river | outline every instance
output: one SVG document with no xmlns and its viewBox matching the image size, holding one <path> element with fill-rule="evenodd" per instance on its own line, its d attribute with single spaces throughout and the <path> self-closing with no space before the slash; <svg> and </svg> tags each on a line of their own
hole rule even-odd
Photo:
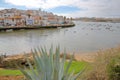
<svg viewBox="0 0 120 80">
<path fill-rule="evenodd" d="M 10 55 L 13 54 L 17 54 L 25 52 L 27 53 L 31 51 L 31 49 L 38 47 L 42 47 L 46 46 L 47 49 L 49 49 L 52 44 L 55 47 L 59 45 L 61 49 L 61 51 L 64 51 L 65 48 L 67 52 L 71 53 L 75 52 L 76 53 L 84 53 L 95 52 L 101 49 L 106 49 L 115 47 L 120 45 L 120 23 L 114 23 L 96 22 L 84 22 L 76 21 L 74 22 L 76 26 L 67 28 L 49 29 L 30 30 L 12 31 L 4 32 L 0 32 L 0 54 L 6 54 Z"/>
</svg>

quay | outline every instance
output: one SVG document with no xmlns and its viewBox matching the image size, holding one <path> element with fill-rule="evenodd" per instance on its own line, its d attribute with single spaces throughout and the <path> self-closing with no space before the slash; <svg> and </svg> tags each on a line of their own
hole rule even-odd
<svg viewBox="0 0 120 80">
<path fill-rule="evenodd" d="M 4 27 L 0 27 L 0 32 L 6 32 L 8 30 L 12 30 L 13 31 L 18 30 L 22 30 L 22 29 L 26 30 L 35 29 L 43 29 L 56 28 L 60 28 L 58 27 L 63 28 L 72 27 L 76 25 L 74 24 L 66 24 L 62 25 L 57 25 L 43 26 L 38 25 L 28 26 L 22 26 L 24 27 L 20 26 L 22 27 L 14 26 Z"/>
</svg>

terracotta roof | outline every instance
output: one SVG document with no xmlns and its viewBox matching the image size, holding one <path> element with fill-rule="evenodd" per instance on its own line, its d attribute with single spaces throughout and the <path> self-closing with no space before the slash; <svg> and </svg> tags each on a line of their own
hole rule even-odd
<svg viewBox="0 0 120 80">
<path fill-rule="evenodd" d="M 21 16 L 15 16 L 11 18 L 17 19 L 21 19 L 23 17 Z"/>
<path fill-rule="evenodd" d="M 0 20 L 4 20 L 4 18 L 0 18 Z"/>
</svg>

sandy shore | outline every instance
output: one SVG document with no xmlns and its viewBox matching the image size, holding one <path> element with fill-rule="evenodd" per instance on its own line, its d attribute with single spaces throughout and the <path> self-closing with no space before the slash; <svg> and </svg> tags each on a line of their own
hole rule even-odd
<svg viewBox="0 0 120 80">
<path fill-rule="evenodd" d="M 92 62 L 94 61 L 95 53 L 78 53 L 74 54 L 74 60 L 78 61 L 82 61 L 83 59 L 83 61 Z M 5 60 L 16 59 L 14 60 L 18 59 L 22 59 L 25 58 L 25 54 L 16 54 L 18 55 L 13 55 L 9 56 L 4 59 Z M 32 54 L 31 55 L 30 53 L 26 55 L 30 58 L 32 58 Z M 69 59 L 71 54 L 67 54 L 67 59 Z M 61 56 L 62 56 L 62 55 L 61 54 Z"/>
<path fill-rule="evenodd" d="M 93 62 L 94 61 L 95 55 L 97 53 L 86 53 L 84 54 L 75 54 L 75 58 L 77 61 L 81 61 L 84 60 L 82 61 Z"/>
</svg>

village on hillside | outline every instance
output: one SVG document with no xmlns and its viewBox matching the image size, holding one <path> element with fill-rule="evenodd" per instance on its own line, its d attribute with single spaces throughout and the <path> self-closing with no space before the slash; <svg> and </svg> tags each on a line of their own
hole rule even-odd
<svg viewBox="0 0 120 80">
<path fill-rule="evenodd" d="M 14 8 L 10 9 L 8 9 L 0 10 L 0 27 L 11 27 L 9 26 L 15 27 L 13 26 L 17 27 L 30 26 L 36 25 L 37 26 L 54 26 L 68 24 L 72 23 L 71 19 L 67 18 L 64 16 L 59 16 L 54 14 L 50 12 L 42 11 L 41 9 L 37 10 L 21 10 Z"/>
</svg>

